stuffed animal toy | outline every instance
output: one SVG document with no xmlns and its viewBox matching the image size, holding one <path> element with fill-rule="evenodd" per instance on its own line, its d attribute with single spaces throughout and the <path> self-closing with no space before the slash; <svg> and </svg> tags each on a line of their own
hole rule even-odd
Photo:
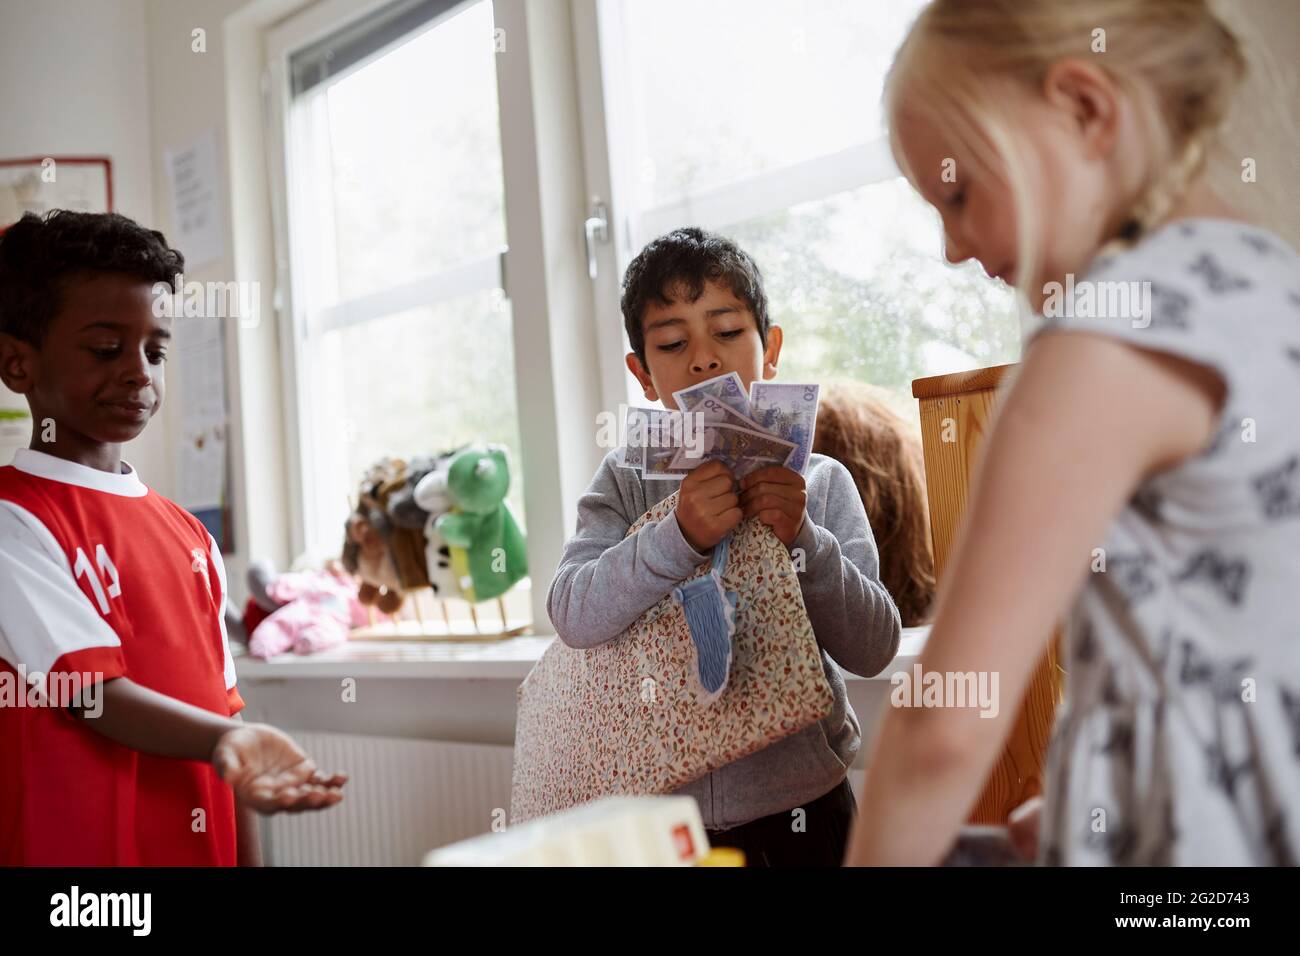
<svg viewBox="0 0 1300 956">
<path fill-rule="evenodd" d="M 386 458 L 372 467 L 363 480 L 357 507 L 346 521 L 343 560 L 344 567 L 362 579 L 358 597 L 364 605 L 376 605 L 383 613 L 395 614 L 404 603 L 406 587 L 419 586 L 424 582 L 403 583 L 398 553 L 393 544 L 398 538 L 385 506 L 389 494 L 404 485 L 407 467 L 405 462 Z"/>
<path fill-rule="evenodd" d="M 265 618 L 282 606 L 267 594 L 267 586 L 278 576 L 273 565 L 268 561 L 257 559 L 251 561 L 246 576 L 249 595 L 241 613 L 228 602 L 225 611 L 225 622 L 229 638 L 247 646 L 251 634 Z"/>
<path fill-rule="evenodd" d="M 425 540 L 424 554 L 429 585 L 437 599 L 461 598 L 458 567 L 468 569 L 467 560 L 462 549 L 452 549 L 436 528 L 436 520 L 451 509 L 451 504 L 446 493 L 446 482 L 449 465 L 462 448 L 440 454 L 436 459 L 417 459 L 412 462 L 407 484 L 390 497 L 388 509 L 393 521 L 403 527 L 421 529 Z"/>
<path fill-rule="evenodd" d="M 402 605 L 404 597 L 397 583 L 397 576 L 385 541 L 381 533 L 365 515 L 355 513 L 350 515 L 346 524 L 346 538 L 343 558 L 345 566 L 360 578 L 359 597 L 363 604 L 376 606 L 385 613 L 394 614 Z"/>
<path fill-rule="evenodd" d="M 505 501 L 510 481 L 506 449 L 498 444 L 466 448 L 454 457 L 447 471 L 446 496 L 453 509 L 436 520 L 435 527 L 452 549 L 462 548 L 466 553 L 468 574 L 460 581 L 460 591 L 472 603 L 500 596 L 528 573 L 524 539 Z"/>
<path fill-rule="evenodd" d="M 460 578 L 468 573 L 468 560 L 463 548 L 452 548 L 437 527 L 437 519 L 450 512 L 452 506 L 447 491 L 447 479 L 450 465 L 458 451 L 440 456 L 435 467 L 422 476 L 413 487 L 412 500 L 424 518 L 425 554 L 430 586 L 438 598 L 463 597 L 460 587 Z"/>
<path fill-rule="evenodd" d="M 365 609 L 358 598 L 358 584 L 338 562 L 330 562 L 324 570 L 275 574 L 273 568 L 265 562 L 255 562 L 249 569 L 250 599 L 266 616 L 249 630 L 249 651 L 255 658 L 268 659 L 291 649 L 297 654 L 306 654 L 336 646 L 346 641 L 349 629 L 367 624 Z"/>
</svg>

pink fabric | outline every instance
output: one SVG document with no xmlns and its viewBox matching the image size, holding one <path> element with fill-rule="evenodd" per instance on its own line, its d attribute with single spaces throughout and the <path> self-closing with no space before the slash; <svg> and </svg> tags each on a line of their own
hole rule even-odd
<svg viewBox="0 0 1300 956">
<path fill-rule="evenodd" d="M 365 611 L 357 598 L 357 585 L 344 577 L 323 571 L 283 573 L 267 587 L 268 596 L 284 605 L 267 617 L 252 633 L 249 643 L 250 654 L 258 658 L 267 659 L 292 649 L 295 653 L 306 654 L 336 646 L 346 640 L 349 628 L 366 623 Z"/>
</svg>

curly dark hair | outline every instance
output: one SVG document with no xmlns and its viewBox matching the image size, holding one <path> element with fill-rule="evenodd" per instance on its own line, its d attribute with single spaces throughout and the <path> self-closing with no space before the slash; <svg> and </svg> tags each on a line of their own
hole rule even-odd
<svg viewBox="0 0 1300 956">
<path fill-rule="evenodd" d="M 712 280 L 727 286 L 753 313 L 762 343 L 766 346 L 770 320 L 760 271 L 754 260 L 731 240 L 696 227 L 683 227 L 649 242 L 629 265 L 623 277 L 621 307 L 628 339 L 639 360 L 645 365 L 644 310 L 651 300 L 666 306 L 670 300 L 668 293 L 679 289 L 692 303 L 703 294 L 706 281 Z"/>
<path fill-rule="evenodd" d="M 60 297 L 65 279 L 79 273 L 123 273 L 149 283 L 172 283 L 176 273 L 184 271 L 184 255 L 169 246 L 162 232 L 148 229 L 117 213 L 85 213 L 54 209 L 43 217 L 29 212 L 0 235 L 0 331 L 40 348 L 50 323 L 60 308 Z"/>
</svg>

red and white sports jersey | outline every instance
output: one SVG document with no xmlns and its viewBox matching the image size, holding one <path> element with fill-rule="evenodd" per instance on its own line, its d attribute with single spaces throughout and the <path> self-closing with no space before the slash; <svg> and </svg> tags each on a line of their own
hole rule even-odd
<svg viewBox="0 0 1300 956">
<path fill-rule="evenodd" d="M 20 450 L 10 467 L 0 468 L 0 680 L 24 688 L 31 675 L 92 674 L 97 681 L 123 676 L 148 688 L 224 716 L 242 709 L 224 623 L 226 582 L 219 550 L 198 519 L 143 485 L 133 470 L 115 475 L 30 450 Z M 152 756 L 120 745 L 93 730 L 93 718 L 79 719 L 60 707 L 22 705 L 0 696 L 0 865 L 233 865 L 237 862 L 234 796 L 209 763 Z"/>
</svg>

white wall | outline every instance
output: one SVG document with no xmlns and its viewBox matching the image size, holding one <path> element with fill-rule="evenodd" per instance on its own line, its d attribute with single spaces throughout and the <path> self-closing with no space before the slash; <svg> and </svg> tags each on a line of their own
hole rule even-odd
<svg viewBox="0 0 1300 956">
<path fill-rule="evenodd" d="M 247 141 L 262 121 L 255 95 L 250 109 L 248 91 L 257 89 L 261 29 L 305 3 L 301 0 L 0 0 L 0 157 L 59 154 L 108 155 L 113 161 L 115 210 L 176 238 L 162 159 L 164 151 L 188 146 L 202 131 L 216 129 L 223 184 L 238 171 L 254 198 L 232 213 L 232 189 L 223 190 L 221 204 L 227 239 L 218 260 L 185 276 L 198 281 L 256 280 L 262 284 L 262 326 L 253 330 L 227 329 L 227 391 L 231 411 L 236 553 L 227 556 L 233 599 L 243 600 L 242 572 L 250 553 L 289 563 L 285 482 L 276 324 L 271 304 L 275 281 L 269 251 L 270 224 L 265 201 L 255 201 L 266 188 L 261 140 Z M 151 486 L 166 496 L 176 495 L 180 419 L 185 383 L 172 374 L 163 411 L 124 453 Z M 233 63 L 245 98 L 233 105 L 227 96 Z M 206 30 L 206 53 L 192 50 L 192 30 Z M 6 394 L 0 403 L 22 406 L 22 399 Z M 233 114 L 243 127 L 232 130 L 227 118 Z M 232 142 L 243 148 L 231 162 Z M 241 39 L 229 48 L 228 31 Z"/>
<path fill-rule="evenodd" d="M 262 29 L 302 4 L 305 0 L 146 0 L 147 49 L 150 65 L 151 144 L 158 172 L 152 185 L 157 227 L 170 234 L 174 230 L 173 213 L 160 159 L 166 151 L 185 148 L 207 131 L 215 129 L 223 191 L 221 207 L 225 241 L 218 260 L 186 273 L 187 281 L 256 281 L 261 289 L 261 325 L 248 330 L 233 320 L 226 323 L 226 385 L 231 424 L 230 461 L 235 552 L 225 556 L 232 597 L 240 603 L 245 598 L 244 573 L 250 556 L 270 559 L 283 568 L 289 564 L 288 504 L 277 317 L 272 306 L 275 284 L 259 90 Z M 179 439 L 178 411 L 185 383 L 178 381 L 167 433 L 173 448 Z M 194 30 L 203 29 L 205 48 L 195 51 Z"/>
<path fill-rule="evenodd" d="M 38 4 L 19 0 L 1 0 L 0 11 L 0 158 L 69 154 L 109 156 L 112 160 L 115 210 L 144 223 L 154 222 L 154 155 L 151 149 L 151 115 L 146 16 L 144 0 L 44 0 Z M 150 484 L 166 495 L 173 488 L 165 422 L 157 421 L 123 451 Z M 22 407 L 22 400 L 7 393 L 4 404 Z"/>
<path fill-rule="evenodd" d="M 1300 250 L 1300 201 L 1295 184 L 1300 181 L 1300 123 L 1295 112 L 1300 98 L 1300 2 L 1296 0 L 1233 0 L 1215 3 L 1216 9 L 1245 45 L 1250 71 L 1224 133 L 1221 155 L 1216 157 L 1216 170 L 1224 175 L 1215 181 L 1226 198 L 1283 236 L 1294 247 Z M 1241 161 L 1245 156 L 1256 160 L 1257 181 L 1247 184 L 1241 181 Z"/>
<path fill-rule="evenodd" d="M 145 7 L 143 0 L 44 0 L 40 3 L 6 0 L 0 4 L 0 117 L 0 152 L 6 157 L 57 153 L 108 154 L 114 162 L 115 192 L 118 212 L 147 221 L 152 217 L 152 155 L 150 147 L 150 95 L 147 64 Z"/>
</svg>

